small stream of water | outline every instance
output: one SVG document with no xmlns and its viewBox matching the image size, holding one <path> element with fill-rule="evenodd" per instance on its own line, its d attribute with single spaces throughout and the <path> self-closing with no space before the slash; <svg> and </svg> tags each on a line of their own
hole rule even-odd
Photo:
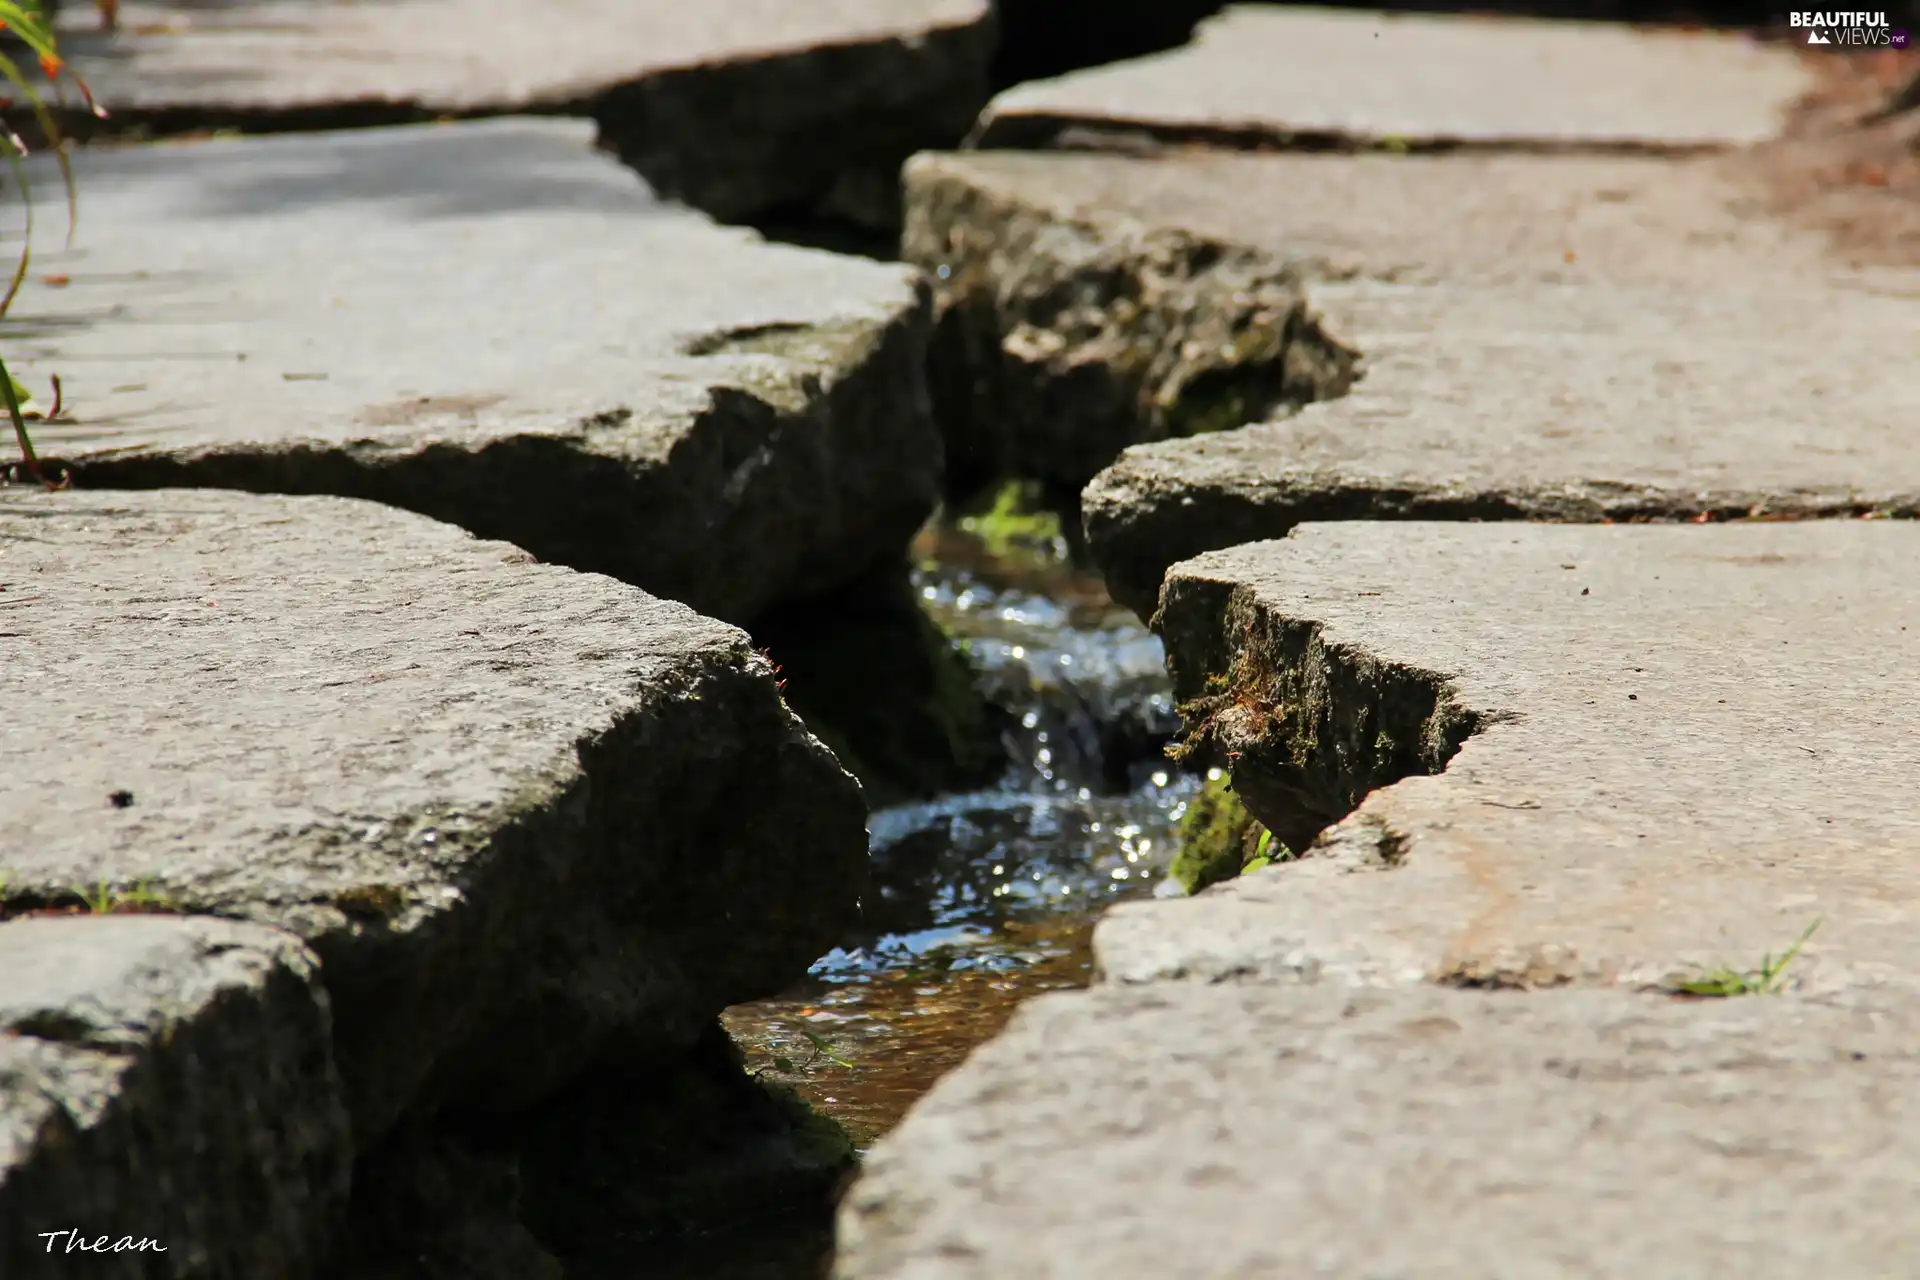
<svg viewBox="0 0 1920 1280">
<path fill-rule="evenodd" d="M 870 821 L 873 878 L 860 932 L 815 963 L 805 981 L 778 998 L 735 1007 L 722 1017 L 751 1069 L 788 1084 L 846 1128 L 863 1154 L 941 1076 L 1002 1027 L 1019 1002 L 1042 991 L 1085 986 L 1092 976 L 1091 933 L 1098 916 L 1116 900 L 1155 893 L 1174 851 L 1179 822 L 1199 784 L 1167 764 L 1160 748 L 1177 727 L 1159 641 L 1107 595 L 1098 577 L 1069 565 L 1064 546 L 993 555 L 981 541 L 950 525 L 931 528 L 916 544 L 915 584 L 928 614 L 968 645 L 991 699 L 1012 713 L 1008 770 L 993 788 L 876 811 Z M 791 1280 L 820 1275 L 831 1246 L 828 1224 L 809 1220 L 760 1240 L 683 1253 L 661 1276 Z"/>
<path fill-rule="evenodd" d="M 916 584 L 929 615 L 968 644 L 991 698 L 1014 714 L 1009 771 L 994 788 L 875 812 L 870 821 L 873 875 L 861 932 L 815 963 L 806 981 L 783 997 L 729 1010 L 724 1021 L 754 1069 L 767 1069 L 844 1125 L 863 1150 L 900 1119 L 910 1105 L 973 1047 L 999 1030 L 1018 1002 L 1040 991 L 1086 985 L 1091 975 L 1090 934 L 1100 912 L 1121 897 L 1152 893 L 1172 855 L 1178 823 L 1197 784 L 1168 766 L 1158 748 L 1176 726 L 1159 640 L 1108 598 L 1098 578 L 1068 566 L 1064 553 L 991 556 L 979 541 L 946 526 L 928 532 L 917 545 Z"/>
</svg>

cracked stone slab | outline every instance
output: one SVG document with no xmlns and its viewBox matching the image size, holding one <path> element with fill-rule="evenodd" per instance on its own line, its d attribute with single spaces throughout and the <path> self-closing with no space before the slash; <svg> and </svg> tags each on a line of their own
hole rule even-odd
<svg viewBox="0 0 1920 1280">
<path fill-rule="evenodd" d="M 1771 216 L 1749 177 L 1729 158 L 1455 152 L 1443 155 L 1256 153 L 1173 149 L 1145 155 L 1000 151 L 932 153 L 915 157 L 903 174 L 911 212 L 905 254 L 931 272 L 947 264 L 951 280 L 993 238 L 1017 239 L 1033 273 L 1060 272 L 1073 262 L 1068 250 L 1078 236 L 1116 245 L 1157 237 L 1258 254 L 1272 271 L 1311 283 L 1365 278 L 1413 284 L 1438 282 L 1673 285 L 1725 288 L 1735 285 L 1913 288 L 1920 275 L 1881 268 L 1855 270 L 1831 257 L 1824 239 Z"/>
<path fill-rule="evenodd" d="M 1404 286 L 1358 281 L 1314 290 L 1323 324 L 1361 352 L 1362 373 L 1346 395 L 1255 426 L 1131 449 L 1087 487 L 1082 506 L 1090 543 L 1116 597 L 1148 616 L 1167 565 L 1210 549 L 1279 536 L 1304 520 L 1421 518 L 1555 521 L 1656 520 L 1920 513 L 1920 461 L 1912 447 L 1912 424 L 1920 420 L 1920 392 L 1906 356 L 1920 327 L 1920 299 L 1841 291 L 1752 293 L 1555 287 Z"/>
<path fill-rule="evenodd" d="M 1300 519 L 1428 514 L 1587 519 L 1885 507 L 1903 510 L 1920 488 L 1900 440 L 1920 408 L 1903 353 L 1920 318 L 1920 275 L 1858 271 L 1828 255 L 1824 241 L 1771 220 L 1721 161 L 1583 156 L 1178 155 L 1146 160 L 1075 154 L 980 153 L 921 157 L 909 166 L 907 254 L 937 280 L 931 374 L 950 452 L 1074 480 L 1119 455 L 1083 497 L 1089 540 L 1117 596 L 1147 615 L 1167 565 L 1215 547 L 1281 535 Z M 1276 418 L 1245 433 L 1218 430 Z"/>
<path fill-rule="evenodd" d="M 778 0 L 708 0 L 688 6 L 601 0 L 552 0 L 534 7 L 491 0 L 401 0 L 368 5 L 332 0 L 246 0 L 214 7 L 185 0 L 132 0 L 120 8 L 120 29 L 104 33 L 91 7 L 69 4 L 58 22 L 63 53 L 118 119 L 166 128 L 306 127 L 529 111 L 592 114 L 614 146 L 660 189 L 732 220 L 836 199 L 836 186 L 870 184 L 916 149 L 951 144 L 964 134 L 987 96 L 994 24 L 987 0 L 823 0 L 798 6 Z"/>
<path fill-rule="evenodd" d="M 344 1216 L 354 1145 L 331 1054 L 328 1005 L 312 954 L 286 933 L 219 919 L 124 916 L 31 918 L 0 924 L 0 1268 L 17 1280 L 63 1279 L 85 1269 L 117 1274 L 102 1257 L 70 1251 L 73 1231 L 88 1245 L 132 1239 L 116 1261 L 141 1260 L 167 1274 L 306 1276 L 315 1272 Z M 158 1247 L 135 1252 L 139 1239 Z"/>
<path fill-rule="evenodd" d="M 532 563 L 523 551 L 405 512 L 353 500 L 196 490 L 0 492 L 0 681 L 10 713 L 0 753 L 0 873 L 16 906 L 100 885 L 147 889 L 182 909 L 284 928 L 319 955 L 333 1007 L 336 1055 L 362 1148 L 407 1108 L 479 1106 L 507 1111 L 540 1100 L 617 1041 L 636 1053 L 685 1047 L 723 1007 L 777 991 L 840 935 L 855 909 L 866 869 L 865 813 L 858 787 L 782 702 L 770 667 L 743 632 L 605 577 Z"/>
<path fill-rule="evenodd" d="M 993 98 L 975 129 L 977 146 L 1115 145 L 1131 136 L 1245 146 L 1394 143 L 1417 147 L 1462 145 L 1686 150 L 1744 145 L 1772 138 L 1810 78 L 1791 50 L 1761 45 L 1742 35 L 1640 29 L 1610 24 L 1244 5 L 1202 22 L 1191 45 L 1170 52 L 1015 87 Z"/>
<path fill-rule="evenodd" d="M 1161 159 L 991 153 L 918 156 L 909 169 L 905 254 L 935 279 L 935 333 L 928 366 L 953 474 L 1015 470 L 1079 487 L 1130 445 L 1143 445 L 1086 496 L 1091 538 L 1124 592 L 1149 599 L 1165 564 L 1228 542 L 1201 529 L 1262 501 L 1251 488 L 1222 492 L 1178 439 L 1215 432 L 1344 394 L 1351 400 L 1300 417 L 1351 443 L 1364 472 L 1337 440 L 1328 452 L 1272 450 L 1261 463 L 1289 468 L 1293 488 L 1332 502 L 1347 488 L 1392 487 L 1524 504 L 1506 489 L 1584 484 L 1633 490 L 1644 480 L 1692 513 L 1701 487 L 1743 487 L 1748 479 L 1682 463 L 1663 479 L 1635 470 L 1671 434 L 1697 436 L 1730 421 L 1730 436 L 1704 449 L 1745 456 L 1745 402 L 1718 406 L 1718 379 L 1754 400 L 1798 371 L 1848 384 L 1796 432 L 1822 432 L 1866 404 L 1873 422 L 1904 416 L 1915 392 L 1898 376 L 1920 276 L 1860 273 L 1828 257 L 1822 240 L 1771 221 L 1722 163 L 1588 155 L 1170 155 Z M 1832 314 L 1860 355 L 1820 337 L 1816 316 Z M 1290 517 L 1232 530 L 1235 541 L 1283 534 Z M 1804 394 L 1762 407 L 1769 420 L 1806 413 Z"/>
<path fill-rule="evenodd" d="M 1912 1120 L 1919 1076 L 1913 1008 L 1781 998 L 1692 1003 L 1615 991 L 1569 990 L 1526 995 L 1420 987 L 1390 991 L 1250 984 L 1207 987 L 1104 989 L 1028 1001 L 1005 1032 L 942 1081 L 874 1151 L 840 1209 L 839 1280 L 1209 1276 L 1530 1277 L 1660 1275 L 1791 1280 L 1811 1274 L 1898 1275 L 1913 1255 L 1910 1203 L 1920 1191 L 1920 1146 Z"/>
<path fill-rule="evenodd" d="M 45 399 L 51 375 L 62 377 L 72 420 L 38 427 L 38 447 L 88 488 L 217 487 L 359 496 L 425 513 L 578 568 L 608 573 L 730 621 L 747 621 L 775 602 L 834 586 L 902 548 L 936 501 L 941 461 L 922 374 L 927 305 L 911 270 L 767 243 L 655 199 L 632 173 L 591 149 L 585 122 L 507 120 L 81 153 L 74 162 L 84 207 L 74 250 L 42 253 L 14 311 L 9 365 Z M 44 170 L 34 192 L 55 222 L 60 184 Z"/>
<path fill-rule="evenodd" d="M 1207 554 L 1171 572 L 1160 612 L 1171 671 L 1201 749 L 1229 764 L 1241 799 L 1303 858 L 1183 901 L 1117 907 L 1096 931 L 1097 963 L 1111 981 L 1257 976 L 1281 980 L 1543 986 L 1590 983 L 1655 988 L 1719 967 L 1748 972 L 1821 922 L 1785 978 L 1811 992 L 1893 990 L 1911 995 L 1920 963 L 1914 870 L 1900 854 L 1920 839 L 1910 708 L 1920 693 L 1920 592 L 1911 573 L 1920 527 L 1900 520 L 1793 523 L 1583 526 L 1352 522 L 1303 526 L 1287 539 Z"/>
</svg>

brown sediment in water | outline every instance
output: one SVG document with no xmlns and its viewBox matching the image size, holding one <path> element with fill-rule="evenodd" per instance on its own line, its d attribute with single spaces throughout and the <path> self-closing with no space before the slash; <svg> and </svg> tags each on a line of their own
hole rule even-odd
<svg viewBox="0 0 1920 1280">
<path fill-rule="evenodd" d="M 877 972 L 864 980 L 789 998 L 729 1009 L 722 1020 L 747 1057 L 749 1068 L 788 1082 L 812 1104 L 844 1126 L 862 1151 L 893 1127 L 936 1080 L 1003 1027 L 1019 1003 L 1044 991 L 1086 987 L 1092 974 L 1091 937 L 1096 911 L 1010 925 L 996 938 L 990 954 L 1016 952 L 1037 958 L 1001 969 L 982 962 L 959 968 L 974 956 L 942 956 L 951 964 Z M 825 1051 L 808 1041 L 807 1030 L 824 1040 Z M 780 1057 L 795 1067 L 791 1073 L 779 1068 Z"/>
</svg>

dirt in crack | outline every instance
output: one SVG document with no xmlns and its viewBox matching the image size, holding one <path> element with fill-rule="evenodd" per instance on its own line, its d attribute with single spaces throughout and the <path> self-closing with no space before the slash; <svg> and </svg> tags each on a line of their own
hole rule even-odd
<svg viewBox="0 0 1920 1280">
<path fill-rule="evenodd" d="M 1042 991 L 1086 985 L 1091 975 L 1090 931 L 1100 912 L 1119 898 L 1155 892 L 1174 849 L 1177 825 L 1198 785 L 1165 761 L 1161 748 L 1178 728 L 1159 641 L 1107 597 L 1097 578 L 1068 566 L 1064 544 L 1048 537 L 983 538 L 949 523 L 927 530 L 917 545 L 916 583 L 929 616 L 968 647 L 992 698 L 1013 713 L 1008 774 L 993 788 L 875 812 L 871 822 L 874 880 L 860 933 L 815 963 L 806 982 L 783 997 L 729 1010 L 724 1020 L 754 1069 L 787 1082 L 846 1127 L 862 1150 L 885 1133 L 938 1077 L 1001 1027 L 1019 1002 Z"/>
</svg>

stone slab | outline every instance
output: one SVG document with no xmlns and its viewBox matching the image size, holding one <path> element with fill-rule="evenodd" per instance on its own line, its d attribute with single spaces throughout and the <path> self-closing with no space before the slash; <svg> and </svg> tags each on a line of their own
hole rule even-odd
<svg viewBox="0 0 1920 1280">
<path fill-rule="evenodd" d="M 151 916 L 29 918 L 0 925 L 0 1269 L 16 1280 L 62 1280 L 76 1274 L 309 1276 L 317 1271 L 345 1214 L 353 1145 L 331 1053 L 328 1007 L 312 955 L 289 935 L 229 921 Z M 104 1238 L 121 1249 L 110 1258 L 88 1251 Z"/>
<path fill-rule="evenodd" d="M 985 100 L 994 33 L 987 0 L 712 0 L 682 5 L 602 0 L 551 0 L 534 6 L 489 0 L 411 0 L 366 4 L 327 0 L 248 0 L 212 7 L 187 0 L 133 0 L 121 6 L 119 30 L 105 34 L 90 5 L 66 5 L 58 28 L 71 65 L 119 119 L 162 127 L 345 125 L 443 116 L 562 110 L 597 116 L 611 142 L 659 188 L 730 219 L 825 199 L 842 177 L 895 166 L 913 150 L 957 141 Z"/>
<path fill-rule="evenodd" d="M 1357 282 L 1313 291 L 1324 325 L 1362 353 L 1362 375 L 1346 395 L 1257 426 L 1132 448 L 1088 487 L 1082 503 L 1089 540 L 1116 596 L 1146 616 L 1168 564 L 1213 548 L 1281 536 L 1302 520 L 1415 518 L 1562 521 L 1725 519 L 1755 516 L 1920 515 L 1920 459 L 1912 447 L 1920 394 L 1908 356 L 1920 331 L 1920 299 L 1836 291 L 1757 293 L 1577 288 L 1414 287 Z"/>
<path fill-rule="evenodd" d="M 1114 982 L 1243 975 L 1388 984 L 1427 981 L 1526 986 L 1589 983 L 1660 987 L 1712 968 L 1752 969 L 1822 921 L 1786 977 L 1808 992 L 1888 989 L 1913 996 L 1920 967 L 1916 873 L 1900 853 L 1920 840 L 1920 761 L 1909 748 L 1920 669 L 1920 595 L 1911 572 L 1920 525 L 1859 520 L 1710 526 L 1582 526 L 1351 522 L 1303 526 L 1287 539 L 1207 554 L 1170 573 L 1160 615 L 1178 699 L 1215 698 L 1187 709 L 1203 750 L 1230 764 L 1235 792 L 1304 858 L 1183 901 L 1116 908 L 1095 934 L 1098 963 Z"/>
<path fill-rule="evenodd" d="M 1166 147 L 1138 155 L 1001 151 L 930 153 L 913 158 L 903 175 L 911 211 L 904 255 L 932 272 L 945 263 L 951 280 L 994 237 L 1016 238 L 1036 273 L 1047 270 L 1041 254 L 1067 259 L 1060 242 L 1073 232 L 1110 242 L 1181 238 L 1227 250 L 1236 247 L 1268 259 L 1269 269 L 1310 283 L 1365 278 L 1407 283 L 1594 283 L 1707 287 L 1851 284 L 1868 288 L 1910 288 L 1920 276 L 1888 269 L 1854 270 L 1832 257 L 1821 237 L 1770 216 L 1761 191 L 1733 158 L 1467 152 L 1431 155 L 1230 152 Z"/>
<path fill-rule="evenodd" d="M 82 153 L 75 161 L 82 213 L 74 249 L 42 253 L 12 312 L 9 365 L 46 400 L 50 375 L 62 376 L 72 420 L 39 427 L 38 446 L 89 488 L 182 485 L 346 494 L 420 511 L 576 567 L 609 573 L 731 621 L 746 621 L 774 602 L 837 584 L 901 550 L 937 498 L 940 457 L 922 376 L 925 304 L 910 270 L 773 244 L 655 199 L 632 173 L 592 150 L 585 122 L 508 120 Z M 35 189 L 48 223 L 60 220 L 59 184 L 43 169 Z"/>
<path fill-rule="evenodd" d="M 362 1148 L 408 1107 L 461 1106 L 509 1111 L 544 1098 L 616 1041 L 637 1054 L 685 1047 L 727 1005 L 774 993 L 841 936 L 855 910 L 866 868 L 865 811 L 857 785 L 789 711 L 746 634 L 608 578 L 529 562 L 526 553 L 399 510 L 339 498 L 262 496 L 208 490 L 111 493 L 0 489 L 0 680 L 10 714 L 0 741 L 0 891 L 14 903 L 144 885 L 182 909 L 280 927 L 307 942 L 321 959 L 334 1011 L 336 1054 Z"/>
<path fill-rule="evenodd" d="M 1736 35 L 1642 29 L 1616 25 L 1448 15 L 1401 15 L 1295 6 L 1239 5 L 1201 23 L 1193 43 L 1179 50 L 1018 86 L 992 100 L 974 134 L 978 145 L 1032 148 L 1127 133 L 1239 145 L 1364 144 L 1622 147 L 1672 150 L 1749 144 L 1775 136 L 1786 110 L 1811 82 L 1793 52 Z"/>
<path fill-rule="evenodd" d="M 1681 1275 L 1715 1279 L 1901 1274 L 1917 1240 L 1910 1207 L 1920 1190 L 1913 1010 L 1774 997 L 1699 1004 L 1593 989 L 1520 995 L 1420 987 L 1389 992 L 1251 984 L 1046 995 L 1023 1006 L 1006 1032 L 940 1083 L 874 1151 L 840 1211 L 839 1280 L 1066 1280 L 1070 1277 L 1539 1277 Z"/>
<path fill-rule="evenodd" d="M 1077 483 L 1128 444 L 1140 445 L 1086 492 L 1087 527 L 1096 553 L 1121 597 L 1147 612 L 1165 565 L 1212 547 L 1281 534 L 1299 518 L 1466 509 L 1543 518 L 1745 510 L 1762 497 L 1794 502 L 1894 501 L 1914 492 L 1887 426 L 1912 419 L 1916 393 L 1900 372 L 1920 314 L 1920 275 L 1856 270 L 1828 255 L 1822 240 L 1771 221 L 1723 162 L 1587 156 L 1114 156 L 985 153 L 919 157 L 908 169 L 907 255 L 937 279 L 931 374 L 950 454 Z M 1268 417 L 1282 420 L 1263 432 L 1176 439 Z M 1298 403 L 1344 396 L 1288 419 Z"/>
</svg>

